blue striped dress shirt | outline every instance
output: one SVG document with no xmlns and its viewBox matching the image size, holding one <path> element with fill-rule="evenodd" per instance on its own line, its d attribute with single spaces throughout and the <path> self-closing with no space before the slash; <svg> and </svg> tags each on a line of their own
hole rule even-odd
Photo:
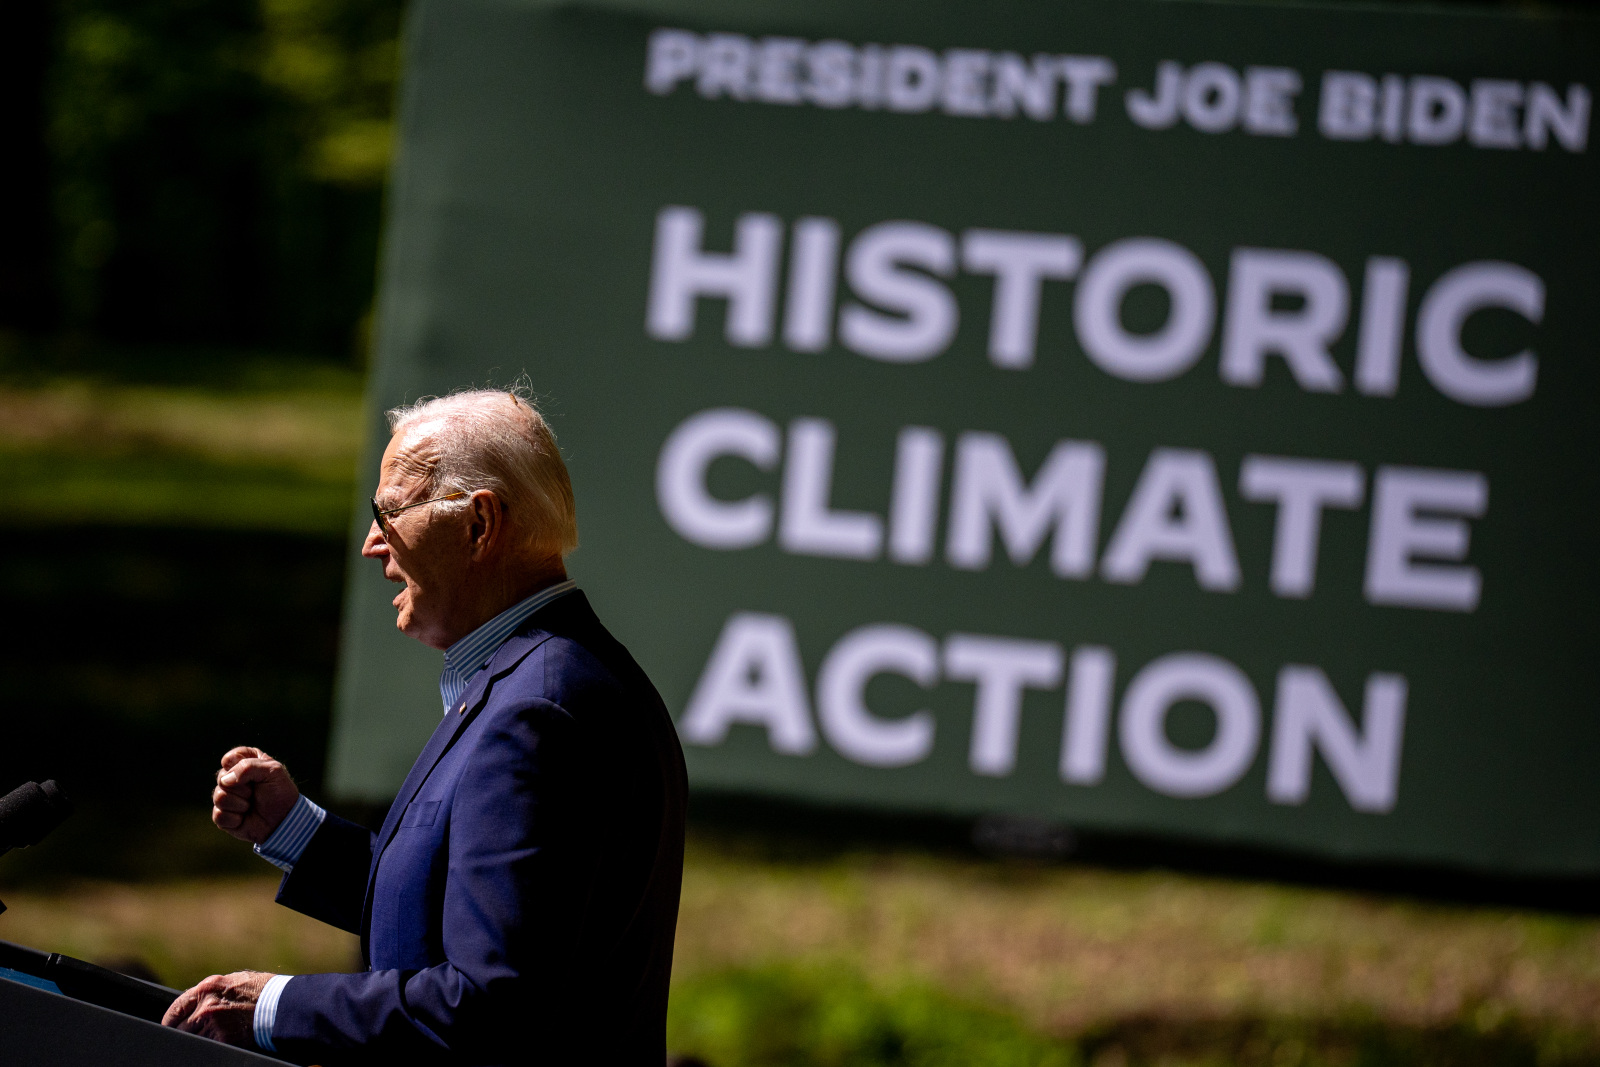
<svg viewBox="0 0 1600 1067">
<path fill-rule="evenodd" d="M 445 653 L 440 682 L 440 691 L 445 715 L 458 704 L 472 678 L 530 615 L 576 588 L 575 580 L 568 579 L 540 590 L 496 616 L 450 646 Z M 267 840 L 255 846 L 256 853 L 286 872 L 291 870 L 327 814 L 325 810 L 301 795 L 288 815 Z M 271 1036 L 280 994 L 292 975 L 274 975 L 257 999 L 252 1028 L 257 1044 L 266 1051 L 275 1051 Z"/>
<path fill-rule="evenodd" d="M 540 590 L 509 608 L 453 644 L 445 651 L 444 664 L 439 683 L 444 712 L 448 713 L 457 704 L 472 678 L 525 620 L 535 612 L 562 596 L 576 589 L 576 581 L 569 579 Z"/>
</svg>

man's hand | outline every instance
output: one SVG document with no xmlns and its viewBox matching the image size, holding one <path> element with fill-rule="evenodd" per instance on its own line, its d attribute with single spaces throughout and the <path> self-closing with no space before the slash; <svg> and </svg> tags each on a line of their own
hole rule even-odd
<svg viewBox="0 0 1600 1067">
<path fill-rule="evenodd" d="M 231 836 L 259 845 L 269 838 L 299 799 L 299 791 L 283 765 L 258 748 L 242 746 L 231 750 L 223 756 L 214 791 L 212 816 L 214 824 Z"/>
<path fill-rule="evenodd" d="M 163 1025 L 247 1049 L 256 1049 L 253 1028 L 256 1003 L 268 980 L 274 976 L 269 973 L 244 971 L 225 975 L 208 977 L 179 996 L 168 1009 L 162 1021 Z"/>
</svg>

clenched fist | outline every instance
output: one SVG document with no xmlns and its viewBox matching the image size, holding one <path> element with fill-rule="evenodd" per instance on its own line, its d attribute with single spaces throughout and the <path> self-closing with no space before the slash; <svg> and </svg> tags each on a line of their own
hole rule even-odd
<svg viewBox="0 0 1600 1067">
<path fill-rule="evenodd" d="M 299 797 L 299 791 L 283 765 L 258 748 L 242 746 L 230 750 L 222 758 L 213 795 L 212 819 L 216 826 L 236 838 L 258 845 L 267 840 L 291 810 Z"/>
</svg>

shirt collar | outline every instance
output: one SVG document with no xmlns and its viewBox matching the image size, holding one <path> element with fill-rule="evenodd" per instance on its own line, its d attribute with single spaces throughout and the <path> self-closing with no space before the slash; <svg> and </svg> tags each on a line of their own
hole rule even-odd
<svg viewBox="0 0 1600 1067">
<path fill-rule="evenodd" d="M 459 701 L 473 675 L 486 664 L 505 641 L 534 613 L 560 597 L 577 589 L 575 581 L 569 579 L 542 589 L 502 612 L 453 644 L 446 650 L 440 681 L 440 692 L 446 714 Z"/>
</svg>

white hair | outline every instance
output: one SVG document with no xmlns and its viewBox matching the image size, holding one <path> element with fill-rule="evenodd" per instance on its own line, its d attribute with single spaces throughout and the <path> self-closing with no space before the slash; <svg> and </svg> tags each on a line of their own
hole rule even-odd
<svg viewBox="0 0 1600 1067">
<path fill-rule="evenodd" d="M 424 399 L 386 412 L 391 433 L 415 432 L 436 446 L 439 458 L 427 475 L 429 496 L 491 489 L 504 505 L 514 529 L 532 551 L 563 556 L 578 545 L 575 505 L 570 478 L 552 431 L 532 401 L 530 384 L 525 376 L 506 388 L 471 389 Z M 445 502 L 439 506 L 465 508 L 467 501 Z"/>
</svg>

